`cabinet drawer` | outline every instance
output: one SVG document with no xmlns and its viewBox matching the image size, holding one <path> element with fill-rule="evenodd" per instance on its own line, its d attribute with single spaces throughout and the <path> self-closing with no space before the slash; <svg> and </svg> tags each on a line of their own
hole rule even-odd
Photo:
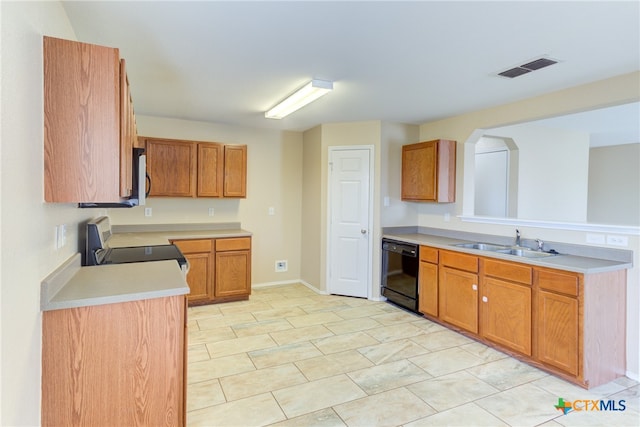
<svg viewBox="0 0 640 427">
<path fill-rule="evenodd" d="M 437 264 L 438 262 L 438 251 L 437 249 L 425 246 L 420 246 L 419 254 L 420 258 L 420 262 L 421 261 Z"/>
<path fill-rule="evenodd" d="M 540 288 L 556 292 L 574 296 L 577 296 L 579 291 L 579 276 L 571 274 L 548 270 L 536 269 L 537 283 Z"/>
<path fill-rule="evenodd" d="M 234 238 L 216 239 L 215 242 L 216 242 L 215 247 L 217 252 L 224 251 L 246 250 L 251 248 L 251 237 L 243 237 L 241 238 Z"/>
<path fill-rule="evenodd" d="M 530 285 L 532 282 L 532 268 L 524 265 L 490 259 L 482 259 L 485 275 Z"/>
<path fill-rule="evenodd" d="M 458 269 L 476 273 L 478 272 L 478 257 L 470 255 L 454 252 L 444 251 L 440 251 L 440 258 L 441 264 L 447 266 Z"/>
<path fill-rule="evenodd" d="M 212 252 L 212 240 L 176 240 L 172 242 L 184 253 L 191 253 Z"/>
</svg>

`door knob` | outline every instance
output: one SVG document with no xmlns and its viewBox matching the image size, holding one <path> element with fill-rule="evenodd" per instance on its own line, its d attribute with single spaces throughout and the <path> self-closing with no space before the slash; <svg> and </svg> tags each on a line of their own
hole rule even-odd
<svg viewBox="0 0 640 427">
<path fill-rule="evenodd" d="M 361 229 L 361 234 L 366 234 L 367 232 L 367 230 L 365 229 Z"/>
</svg>

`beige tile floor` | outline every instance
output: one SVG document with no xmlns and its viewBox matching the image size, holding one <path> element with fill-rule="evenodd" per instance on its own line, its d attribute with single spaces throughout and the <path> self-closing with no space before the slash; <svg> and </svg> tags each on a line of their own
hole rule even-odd
<svg viewBox="0 0 640 427">
<path fill-rule="evenodd" d="M 345 297 L 320 295 L 300 284 L 255 289 L 249 301 L 189 308 L 189 325 L 187 422 L 189 426 L 406 426 L 596 426 L 640 426 L 640 384 L 625 377 L 590 390 L 584 390 L 427 320 L 385 303 Z M 553 407 L 560 396 L 567 401 L 604 399 L 625 400 L 626 411 L 574 412 L 564 415 Z"/>
</svg>

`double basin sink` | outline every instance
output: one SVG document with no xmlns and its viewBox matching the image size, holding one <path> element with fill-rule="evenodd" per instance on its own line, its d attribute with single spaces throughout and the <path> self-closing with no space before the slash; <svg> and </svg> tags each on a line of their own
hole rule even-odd
<svg viewBox="0 0 640 427">
<path fill-rule="evenodd" d="M 541 258 L 559 255 L 555 252 L 547 252 L 535 250 L 529 248 L 517 246 L 509 246 L 486 243 L 474 242 L 476 243 L 467 243 L 455 244 L 454 246 L 462 248 L 478 250 L 517 256 L 517 257 L 534 258 Z"/>
</svg>

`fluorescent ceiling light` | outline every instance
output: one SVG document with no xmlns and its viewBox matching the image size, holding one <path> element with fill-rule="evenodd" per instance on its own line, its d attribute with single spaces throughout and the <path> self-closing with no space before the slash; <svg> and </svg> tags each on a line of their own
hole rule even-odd
<svg viewBox="0 0 640 427">
<path fill-rule="evenodd" d="M 314 79 L 306 85 L 282 101 L 264 114 L 266 118 L 277 119 L 281 119 L 295 111 L 324 95 L 333 89 L 333 82 Z"/>
</svg>

